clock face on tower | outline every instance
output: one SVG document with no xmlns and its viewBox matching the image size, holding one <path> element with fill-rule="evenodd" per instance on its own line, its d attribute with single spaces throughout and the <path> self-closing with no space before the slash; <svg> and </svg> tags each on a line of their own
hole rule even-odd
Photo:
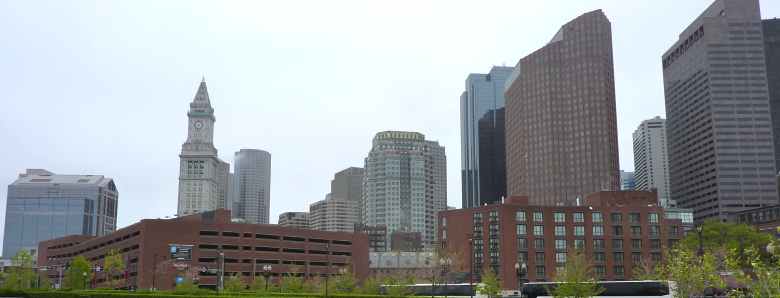
<svg viewBox="0 0 780 298">
<path fill-rule="evenodd" d="M 197 129 L 202 129 L 203 127 L 203 122 L 199 120 L 197 121 L 195 121 L 194 126 Z"/>
</svg>

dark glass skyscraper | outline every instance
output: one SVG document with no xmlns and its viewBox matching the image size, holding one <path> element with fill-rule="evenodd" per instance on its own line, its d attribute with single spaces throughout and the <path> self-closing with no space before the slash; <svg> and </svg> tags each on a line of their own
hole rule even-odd
<svg viewBox="0 0 780 298">
<path fill-rule="evenodd" d="M 496 202 L 506 195 L 505 129 L 504 122 L 505 109 L 504 90 L 505 81 L 511 75 L 513 67 L 495 67 L 487 74 L 470 74 L 466 81 L 466 89 L 461 96 L 461 131 L 462 163 L 462 208 L 468 208 Z"/>
</svg>

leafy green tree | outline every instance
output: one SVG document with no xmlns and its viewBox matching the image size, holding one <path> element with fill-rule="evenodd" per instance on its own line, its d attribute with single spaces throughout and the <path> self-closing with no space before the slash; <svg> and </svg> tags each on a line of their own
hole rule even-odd
<svg viewBox="0 0 780 298">
<path fill-rule="evenodd" d="M 667 280 L 663 274 L 663 264 L 656 262 L 652 262 L 645 257 L 640 264 L 633 266 L 632 277 L 635 280 Z"/>
<path fill-rule="evenodd" d="M 739 282 L 745 285 L 746 290 L 737 290 L 730 294 L 734 297 L 780 297 L 780 258 L 774 258 L 772 262 L 766 263 L 762 260 L 758 252 L 751 248 L 743 251 L 733 251 L 729 254 L 728 263 L 729 269 L 734 272 L 736 277 Z"/>
<path fill-rule="evenodd" d="M 9 289 L 20 290 L 32 288 L 36 279 L 36 276 L 32 269 L 33 265 L 32 257 L 28 251 L 24 250 L 20 250 L 12 259 L 12 267 L 10 267 L 5 277 L 5 281 L 4 286 Z"/>
<path fill-rule="evenodd" d="M 104 259 L 104 268 L 108 281 L 109 287 L 113 289 L 117 287 L 117 282 L 116 275 L 122 273 L 125 266 L 121 253 L 116 249 L 109 250 Z"/>
<path fill-rule="evenodd" d="M 693 296 L 699 296 L 704 294 L 705 289 L 710 288 L 723 288 L 724 284 L 717 269 L 718 265 L 715 256 L 710 253 L 706 253 L 701 257 L 695 255 L 692 251 L 684 249 L 675 249 L 670 254 L 663 273 L 670 281 L 674 282 L 675 298 L 687 298 Z"/>
<path fill-rule="evenodd" d="M 590 263 L 584 255 L 579 251 L 574 251 L 568 255 L 564 269 L 560 272 L 556 272 L 555 281 L 559 283 L 551 290 L 553 297 L 560 298 L 568 297 L 577 298 L 586 298 L 598 295 L 605 290 L 598 285 Z"/>
<path fill-rule="evenodd" d="M 275 284 L 269 280 L 267 287 L 266 286 L 266 282 L 265 277 L 256 277 L 254 281 L 250 285 L 250 290 L 251 290 L 257 293 L 265 293 L 267 288 L 268 292 L 278 292 L 278 288 L 276 284 Z"/>
<path fill-rule="evenodd" d="M 478 293 L 486 295 L 491 298 L 493 297 L 497 297 L 500 291 L 500 285 L 497 277 L 495 273 L 492 269 L 487 269 L 483 271 L 481 283 L 477 289 Z"/>
<path fill-rule="evenodd" d="M 369 277 L 369 278 L 364 279 L 360 285 L 357 289 L 357 293 L 361 294 L 370 295 L 379 295 L 381 286 L 379 281 L 373 277 Z"/>
<path fill-rule="evenodd" d="M 92 274 L 91 265 L 84 256 L 80 255 L 73 259 L 73 260 L 65 273 L 65 278 L 64 282 L 66 288 L 75 289 L 86 289 L 88 281 L 92 278 Z"/>
<path fill-rule="evenodd" d="M 224 291 L 233 293 L 242 291 L 246 289 L 246 285 L 241 278 L 236 274 L 227 277 L 224 282 Z"/>
<path fill-rule="evenodd" d="M 759 257 L 765 262 L 771 261 L 771 254 L 765 252 L 764 248 L 770 243 L 773 238 L 771 234 L 758 231 L 755 228 L 745 224 L 726 223 L 715 220 L 709 220 L 701 225 L 701 242 L 703 250 L 712 254 L 723 261 L 730 251 L 752 248 L 759 252 Z M 686 250 L 690 252 L 697 252 L 699 247 L 699 235 L 696 230 L 691 231 L 678 243 L 677 248 Z"/>
</svg>

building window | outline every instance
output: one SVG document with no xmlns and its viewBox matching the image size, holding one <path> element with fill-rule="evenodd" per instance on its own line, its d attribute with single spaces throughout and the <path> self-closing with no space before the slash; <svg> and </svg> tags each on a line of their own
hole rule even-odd
<svg viewBox="0 0 780 298">
<path fill-rule="evenodd" d="M 536 266 L 536 274 L 537 278 L 544 278 L 545 274 L 545 267 L 543 266 Z"/>
<path fill-rule="evenodd" d="M 629 216 L 629 222 L 633 224 L 637 224 L 640 223 L 640 214 L 638 213 L 630 213 Z"/>
<path fill-rule="evenodd" d="M 641 253 L 632 253 L 632 263 L 635 264 L 641 264 Z"/>
<path fill-rule="evenodd" d="M 576 223 L 583 223 L 584 221 L 584 213 L 582 212 L 577 212 L 573 213 L 573 221 Z"/>
<path fill-rule="evenodd" d="M 584 249 L 585 245 L 585 240 L 583 239 L 575 239 L 574 242 L 574 247 L 579 250 Z"/>
<path fill-rule="evenodd" d="M 599 266 L 594 266 L 594 274 L 599 278 L 603 278 L 605 275 L 605 267 L 602 265 L 597 265 Z"/>
<path fill-rule="evenodd" d="M 566 233 L 565 226 L 555 226 L 555 236 L 564 237 L 566 236 Z"/>
<path fill-rule="evenodd" d="M 662 258 L 662 257 L 661 253 L 653 252 L 655 253 L 651 253 L 651 258 L 653 262 L 660 262 Z"/>
<path fill-rule="evenodd" d="M 525 222 L 526 222 L 527 218 L 526 217 L 526 213 L 523 211 L 517 211 L 516 214 L 516 220 L 518 223 Z"/>
<path fill-rule="evenodd" d="M 527 233 L 526 229 L 526 225 L 524 224 L 519 224 L 516 226 L 517 234 L 518 235 L 526 235 Z"/>
<path fill-rule="evenodd" d="M 616 276 L 623 276 L 624 274 L 624 267 L 621 265 L 617 265 L 619 266 L 614 266 L 614 271 Z"/>
<path fill-rule="evenodd" d="M 599 223 L 603 222 L 602 212 L 593 212 L 592 215 L 592 222 L 595 223 Z"/>
<path fill-rule="evenodd" d="M 605 249 L 605 240 L 603 239 L 594 239 L 593 241 L 593 245 L 594 249 L 598 250 L 602 250 Z"/>
<path fill-rule="evenodd" d="M 622 250 L 623 248 L 623 240 L 621 239 L 613 239 L 612 241 L 613 245 L 612 245 L 614 250 Z"/>
<path fill-rule="evenodd" d="M 606 261 L 605 258 L 605 253 L 601 252 L 597 252 L 595 253 L 594 254 L 594 262 L 600 263 L 604 263 Z"/>
<path fill-rule="evenodd" d="M 632 236 L 637 237 L 641 237 L 641 226 L 632 226 L 631 228 L 631 232 Z"/>
<path fill-rule="evenodd" d="M 518 238 L 518 249 L 522 249 L 524 250 L 528 248 L 527 238 Z"/>
<path fill-rule="evenodd" d="M 679 233 L 678 230 L 679 229 L 677 225 L 670 225 L 669 228 L 669 232 L 670 236 L 678 236 Z"/>
<path fill-rule="evenodd" d="M 543 236 L 544 232 L 544 226 L 542 225 L 535 225 L 534 228 L 534 235 L 537 236 Z"/>
<path fill-rule="evenodd" d="M 526 252 L 518 252 L 518 262 L 522 264 L 525 263 L 527 263 L 528 259 L 528 253 Z"/>
<path fill-rule="evenodd" d="M 604 232 L 604 227 L 601 225 L 595 225 L 592 227 L 593 231 L 593 236 L 603 236 Z"/>
<path fill-rule="evenodd" d="M 657 213 L 649 213 L 648 215 L 649 219 L 649 223 L 653 224 L 657 224 L 659 222 L 659 218 Z"/>
<path fill-rule="evenodd" d="M 576 236 L 581 237 L 585 235 L 585 227 L 583 226 L 574 226 L 574 236 Z"/>
<path fill-rule="evenodd" d="M 614 255 L 614 262 L 617 263 L 623 263 L 623 258 L 624 256 L 622 252 L 615 252 Z"/>
<path fill-rule="evenodd" d="M 564 223 L 565 221 L 565 213 L 561 212 L 554 212 L 554 221 L 557 223 Z"/>
<path fill-rule="evenodd" d="M 533 213 L 533 217 L 535 222 L 543 222 L 543 213 L 538 211 Z"/>
<path fill-rule="evenodd" d="M 545 246 L 544 243 L 544 239 L 535 239 L 534 242 L 534 249 L 537 251 L 544 251 Z"/>
<path fill-rule="evenodd" d="M 622 222 L 622 214 L 618 213 L 613 213 L 609 216 L 611 216 L 611 220 L 612 224 L 621 224 Z"/>
<path fill-rule="evenodd" d="M 613 235 L 616 236 L 622 236 L 623 234 L 623 227 L 621 226 L 613 226 Z"/>
<path fill-rule="evenodd" d="M 656 250 L 661 248 L 661 243 L 659 239 L 651 239 L 651 249 Z"/>
<path fill-rule="evenodd" d="M 537 252 L 535 255 L 535 264 L 544 264 L 545 262 L 545 254 L 542 252 Z"/>
<path fill-rule="evenodd" d="M 642 240 L 640 239 L 632 239 L 632 249 L 635 250 L 641 250 L 642 244 Z"/>
<path fill-rule="evenodd" d="M 565 251 L 566 249 L 566 240 L 562 239 L 556 239 L 555 242 L 555 249 L 557 250 L 561 250 Z"/>
<path fill-rule="evenodd" d="M 555 260 L 557 264 L 565 264 L 566 262 L 566 253 L 556 253 L 555 256 Z"/>
<path fill-rule="evenodd" d="M 660 226 L 656 225 L 653 225 L 649 226 L 649 236 L 652 237 L 659 237 L 660 231 Z"/>
</svg>

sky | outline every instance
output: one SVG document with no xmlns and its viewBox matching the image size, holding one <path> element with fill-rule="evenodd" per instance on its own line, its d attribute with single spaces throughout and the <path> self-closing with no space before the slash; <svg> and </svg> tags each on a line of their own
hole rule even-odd
<svg viewBox="0 0 780 298">
<path fill-rule="evenodd" d="M 324 198 L 334 173 L 350 166 L 362 166 L 375 133 L 385 130 L 418 131 L 447 148 L 448 205 L 461 206 L 459 100 L 468 73 L 487 73 L 493 65 L 513 66 L 521 58 L 546 44 L 563 24 L 588 11 L 602 8 L 612 23 L 620 163 L 622 170 L 633 170 L 631 134 L 642 120 L 665 115 L 660 57 L 687 25 L 713 1 L 707 0 L 672 0 L 404 1 L 20 1 L 0 0 L 0 184 L 9 185 L 27 168 L 44 168 L 60 174 L 93 174 L 113 177 L 119 189 L 118 226 L 126 226 L 144 218 L 162 218 L 176 213 L 179 154 L 187 132 L 187 110 L 202 77 L 206 78 L 216 118 L 214 142 L 222 159 L 232 163 L 234 152 L 242 148 L 258 148 L 272 153 L 271 222 L 283 211 L 306 211 L 309 204 Z M 763 18 L 780 16 L 780 1 L 761 0 Z M 7 191 L 0 191 L 0 214 L 5 214 Z"/>
</svg>

